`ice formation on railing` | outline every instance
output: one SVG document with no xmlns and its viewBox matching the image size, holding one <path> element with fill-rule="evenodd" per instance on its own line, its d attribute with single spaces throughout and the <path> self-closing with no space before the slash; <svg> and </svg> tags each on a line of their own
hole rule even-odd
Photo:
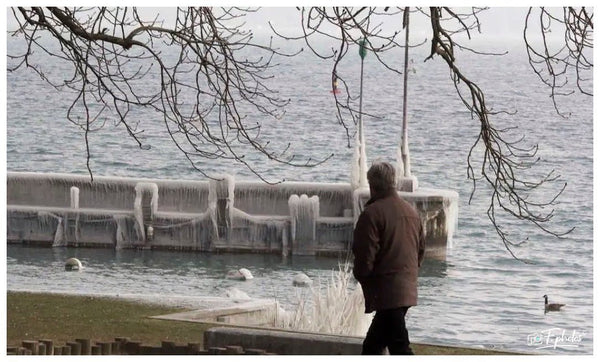
<svg viewBox="0 0 600 362">
<path fill-rule="evenodd" d="M 309 197 L 304 194 L 299 197 L 296 195 L 292 195 L 288 201 L 290 210 L 291 222 L 291 232 L 292 240 L 315 240 L 316 226 L 316 220 L 319 216 L 319 200 L 318 196 Z"/>
<path fill-rule="evenodd" d="M 140 234 L 144 240 L 146 237 L 146 230 L 145 225 L 148 220 L 145 220 L 156 213 L 158 209 L 158 187 L 155 183 L 141 182 L 136 184 L 135 189 L 134 213 Z M 144 197 L 145 193 L 147 197 L 148 192 L 151 196 L 150 198 Z"/>
<path fill-rule="evenodd" d="M 221 175 L 209 181 L 209 202 L 210 214 L 218 235 L 218 239 L 230 239 L 228 234 L 231 229 L 234 205 L 234 196 L 235 180 L 233 175 Z"/>
<path fill-rule="evenodd" d="M 352 162 L 351 173 L 351 182 L 352 189 L 363 188 L 368 187 L 367 176 L 366 178 L 367 170 L 366 146 L 365 142 L 364 135 L 364 131 L 360 138 L 357 131 L 355 139 L 355 144 Z"/>
<path fill-rule="evenodd" d="M 224 175 L 213 181 L 165 180 L 99 176 L 92 182 L 83 175 L 17 173 L 9 172 L 7 176 L 7 238 L 9 242 L 24 242 L 47 243 L 56 246 L 97 246 L 123 248 L 160 248 L 209 251 L 226 250 L 308 255 L 346 252 L 352 240 L 352 220 L 356 221 L 370 195 L 367 187 L 355 189 L 348 183 L 287 182 L 276 186 L 258 182 L 244 181 L 236 183 L 233 176 Z M 417 208 L 428 233 L 428 246 L 445 256 L 446 246 L 451 247 L 452 237 L 457 225 L 458 193 L 446 190 L 419 189 L 415 192 L 399 192 L 403 197 Z M 150 226 L 154 231 L 154 239 L 148 240 L 146 233 Z"/>
<path fill-rule="evenodd" d="M 79 188 L 74 186 L 73 185 L 70 189 L 70 206 L 72 209 L 76 209 L 79 208 Z"/>
</svg>

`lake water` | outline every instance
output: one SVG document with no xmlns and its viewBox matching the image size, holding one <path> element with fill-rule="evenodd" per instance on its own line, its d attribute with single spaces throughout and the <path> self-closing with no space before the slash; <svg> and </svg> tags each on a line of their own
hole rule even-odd
<svg viewBox="0 0 600 362">
<path fill-rule="evenodd" d="M 527 174 L 535 178 L 554 169 L 561 179 L 543 190 L 541 195 L 552 196 L 566 181 L 568 185 L 560 199 L 550 229 L 561 231 L 576 227 L 566 238 L 557 239 L 530 225 L 507 219 L 510 233 L 517 240 L 528 238 L 528 242 L 513 250 L 530 264 L 512 259 L 487 219 L 490 191 L 481 183 L 469 205 L 472 183 L 467 179 L 466 157 L 479 129 L 456 95 L 447 68 L 438 60 L 423 62 L 424 56 L 416 51 L 410 76 L 409 113 L 412 169 L 422 187 L 458 190 L 460 197 L 458 229 L 445 262 L 428 260 L 421 271 L 419 283 L 419 305 L 408 312 L 407 321 L 412 341 L 506 349 L 527 352 L 589 354 L 593 353 L 593 176 L 592 97 L 573 96 L 560 104 L 572 116 L 566 120 L 557 115 L 545 90 L 529 68 L 522 49 L 514 48 L 504 57 L 478 57 L 463 53 L 458 54 L 466 74 L 479 83 L 494 110 L 518 111 L 515 115 L 499 114 L 491 119 L 501 127 L 520 126 L 509 133 L 515 139 L 525 134 L 528 144 L 539 143 L 540 164 Z M 313 278 L 326 276 L 339 265 L 336 258 L 293 257 L 286 259 L 271 255 L 220 255 L 122 250 L 56 249 L 11 246 L 7 248 L 7 289 L 114 295 L 132 293 L 159 299 L 175 295 L 188 298 L 223 295 L 229 288 L 235 287 L 254 297 L 278 298 L 285 305 L 292 305 L 299 291 L 290 286 L 294 274 L 301 270 Z M 329 87 L 331 63 L 302 55 L 284 60 L 271 83 L 284 97 L 292 100 L 281 120 L 264 120 L 264 136 L 277 148 L 292 142 L 291 150 L 303 157 L 323 158 L 334 152 L 334 158 L 316 168 L 295 168 L 269 162 L 253 152 L 246 157 L 270 181 L 349 182 L 351 149 L 347 147 L 346 132 L 337 124 Z M 9 72 L 7 80 L 7 171 L 60 172 L 86 174 L 83 134 L 64 118 L 73 94 L 48 88 L 30 71 Z M 95 174 L 174 179 L 204 179 L 184 158 L 163 132 L 164 124 L 152 111 L 134 111 L 145 131 L 144 140 L 152 149 L 142 150 L 109 121 L 103 129 L 91 134 L 92 167 Z M 401 78 L 376 65 L 372 56 L 366 56 L 363 110 L 377 117 L 365 117 L 368 158 L 393 161 L 401 127 Z M 229 162 L 204 160 L 202 166 L 210 173 L 231 173 L 238 179 L 257 179 L 247 168 Z M 554 341 L 556 334 L 578 335 L 581 341 L 575 346 L 530 345 L 537 335 Z M 247 266 L 257 278 L 245 283 L 224 279 L 227 269 Z M 353 88 L 357 89 L 359 56 L 341 65 Z M 84 273 L 64 273 L 63 261 L 72 255 L 81 259 L 87 267 Z M 568 305 L 561 312 L 544 314 L 543 295 Z M 64 77 L 60 64 L 46 60 L 47 71 L 55 80 Z"/>
</svg>

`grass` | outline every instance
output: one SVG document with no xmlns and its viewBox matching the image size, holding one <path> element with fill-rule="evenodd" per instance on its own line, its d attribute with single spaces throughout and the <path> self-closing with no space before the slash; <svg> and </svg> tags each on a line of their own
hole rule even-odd
<svg viewBox="0 0 600 362">
<path fill-rule="evenodd" d="M 16 292 L 7 292 L 7 346 L 20 346 L 23 340 L 53 339 L 55 344 L 62 345 L 68 341 L 73 341 L 77 338 L 89 339 L 93 341 L 113 341 L 115 337 L 125 337 L 150 345 L 160 345 L 162 341 L 172 341 L 180 344 L 195 343 L 203 343 L 203 332 L 214 325 L 210 324 L 151 319 L 147 317 L 183 311 L 183 309 L 126 301 L 112 298 Z"/>
<path fill-rule="evenodd" d="M 20 346 L 23 340 L 52 339 L 56 345 L 62 345 L 77 338 L 89 339 L 94 342 L 113 341 L 115 337 L 128 337 L 132 340 L 148 345 L 159 346 L 162 341 L 170 341 L 178 344 L 197 343 L 203 344 L 203 332 L 216 325 L 208 323 L 186 322 L 152 319 L 147 317 L 183 311 L 184 309 L 128 301 L 114 298 L 19 292 L 7 292 L 7 346 Z M 415 354 L 428 355 L 475 355 L 508 354 L 499 351 L 418 344 L 410 344 Z"/>
</svg>

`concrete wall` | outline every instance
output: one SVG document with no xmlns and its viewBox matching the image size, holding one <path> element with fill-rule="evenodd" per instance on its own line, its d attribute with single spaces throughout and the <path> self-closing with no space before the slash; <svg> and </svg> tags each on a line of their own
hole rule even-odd
<svg viewBox="0 0 600 362">
<path fill-rule="evenodd" d="M 363 337 L 354 337 L 274 330 L 236 328 L 230 327 L 215 327 L 208 330 L 204 333 L 204 347 L 207 349 L 214 347 L 223 347 L 231 345 L 236 345 L 245 348 L 257 348 L 281 355 L 360 355 L 362 350 Z"/>
<path fill-rule="evenodd" d="M 13 243 L 29 243 L 51 246 L 87 246 L 117 248 L 135 248 L 272 253 L 305 255 L 345 253 L 350 248 L 354 223 L 369 195 L 368 189 L 352 190 L 349 184 L 306 183 L 292 182 L 276 185 L 253 182 L 236 182 L 231 175 L 209 181 L 178 181 L 154 179 L 103 177 L 97 175 L 92 183 L 87 175 L 76 175 L 9 172 L 7 176 L 7 240 Z M 458 194 L 450 191 L 421 189 L 415 192 L 398 192 L 416 207 L 426 228 L 428 255 L 443 259 L 456 225 Z"/>
</svg>

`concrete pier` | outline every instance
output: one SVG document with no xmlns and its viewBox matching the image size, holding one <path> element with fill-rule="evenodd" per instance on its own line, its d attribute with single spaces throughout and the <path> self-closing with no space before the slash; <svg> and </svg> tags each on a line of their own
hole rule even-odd
<svg viewBox="0 0 600 362">
<path fill-rule="evenodd" d="M 7 239 L 9 243 L 21 243 L 48 246 L 164 249 L 189 251 L 275 253 L 286 255 L 335 255 L 348 252 L 351 246 L 354 224 L 369 196 L 369 189 L 352 190 L 350 183 L 326 183 L 288 182 L 274 186 L 259 182 L 240 182 L 227 175 L 218 180 L 206 181 L 193 181 L 108 177 L 97 176 L 92 183 L 87 175 L 13 172 L 7 172 Z M 399 195 L 415 206 L 419 213 L 426 231 L 426 256 L 444 259 L 455 229 L 458 210 L 458 193 L 451 191 L 420 188 L 413 192 L 399 191 Z"/>
</svg>

